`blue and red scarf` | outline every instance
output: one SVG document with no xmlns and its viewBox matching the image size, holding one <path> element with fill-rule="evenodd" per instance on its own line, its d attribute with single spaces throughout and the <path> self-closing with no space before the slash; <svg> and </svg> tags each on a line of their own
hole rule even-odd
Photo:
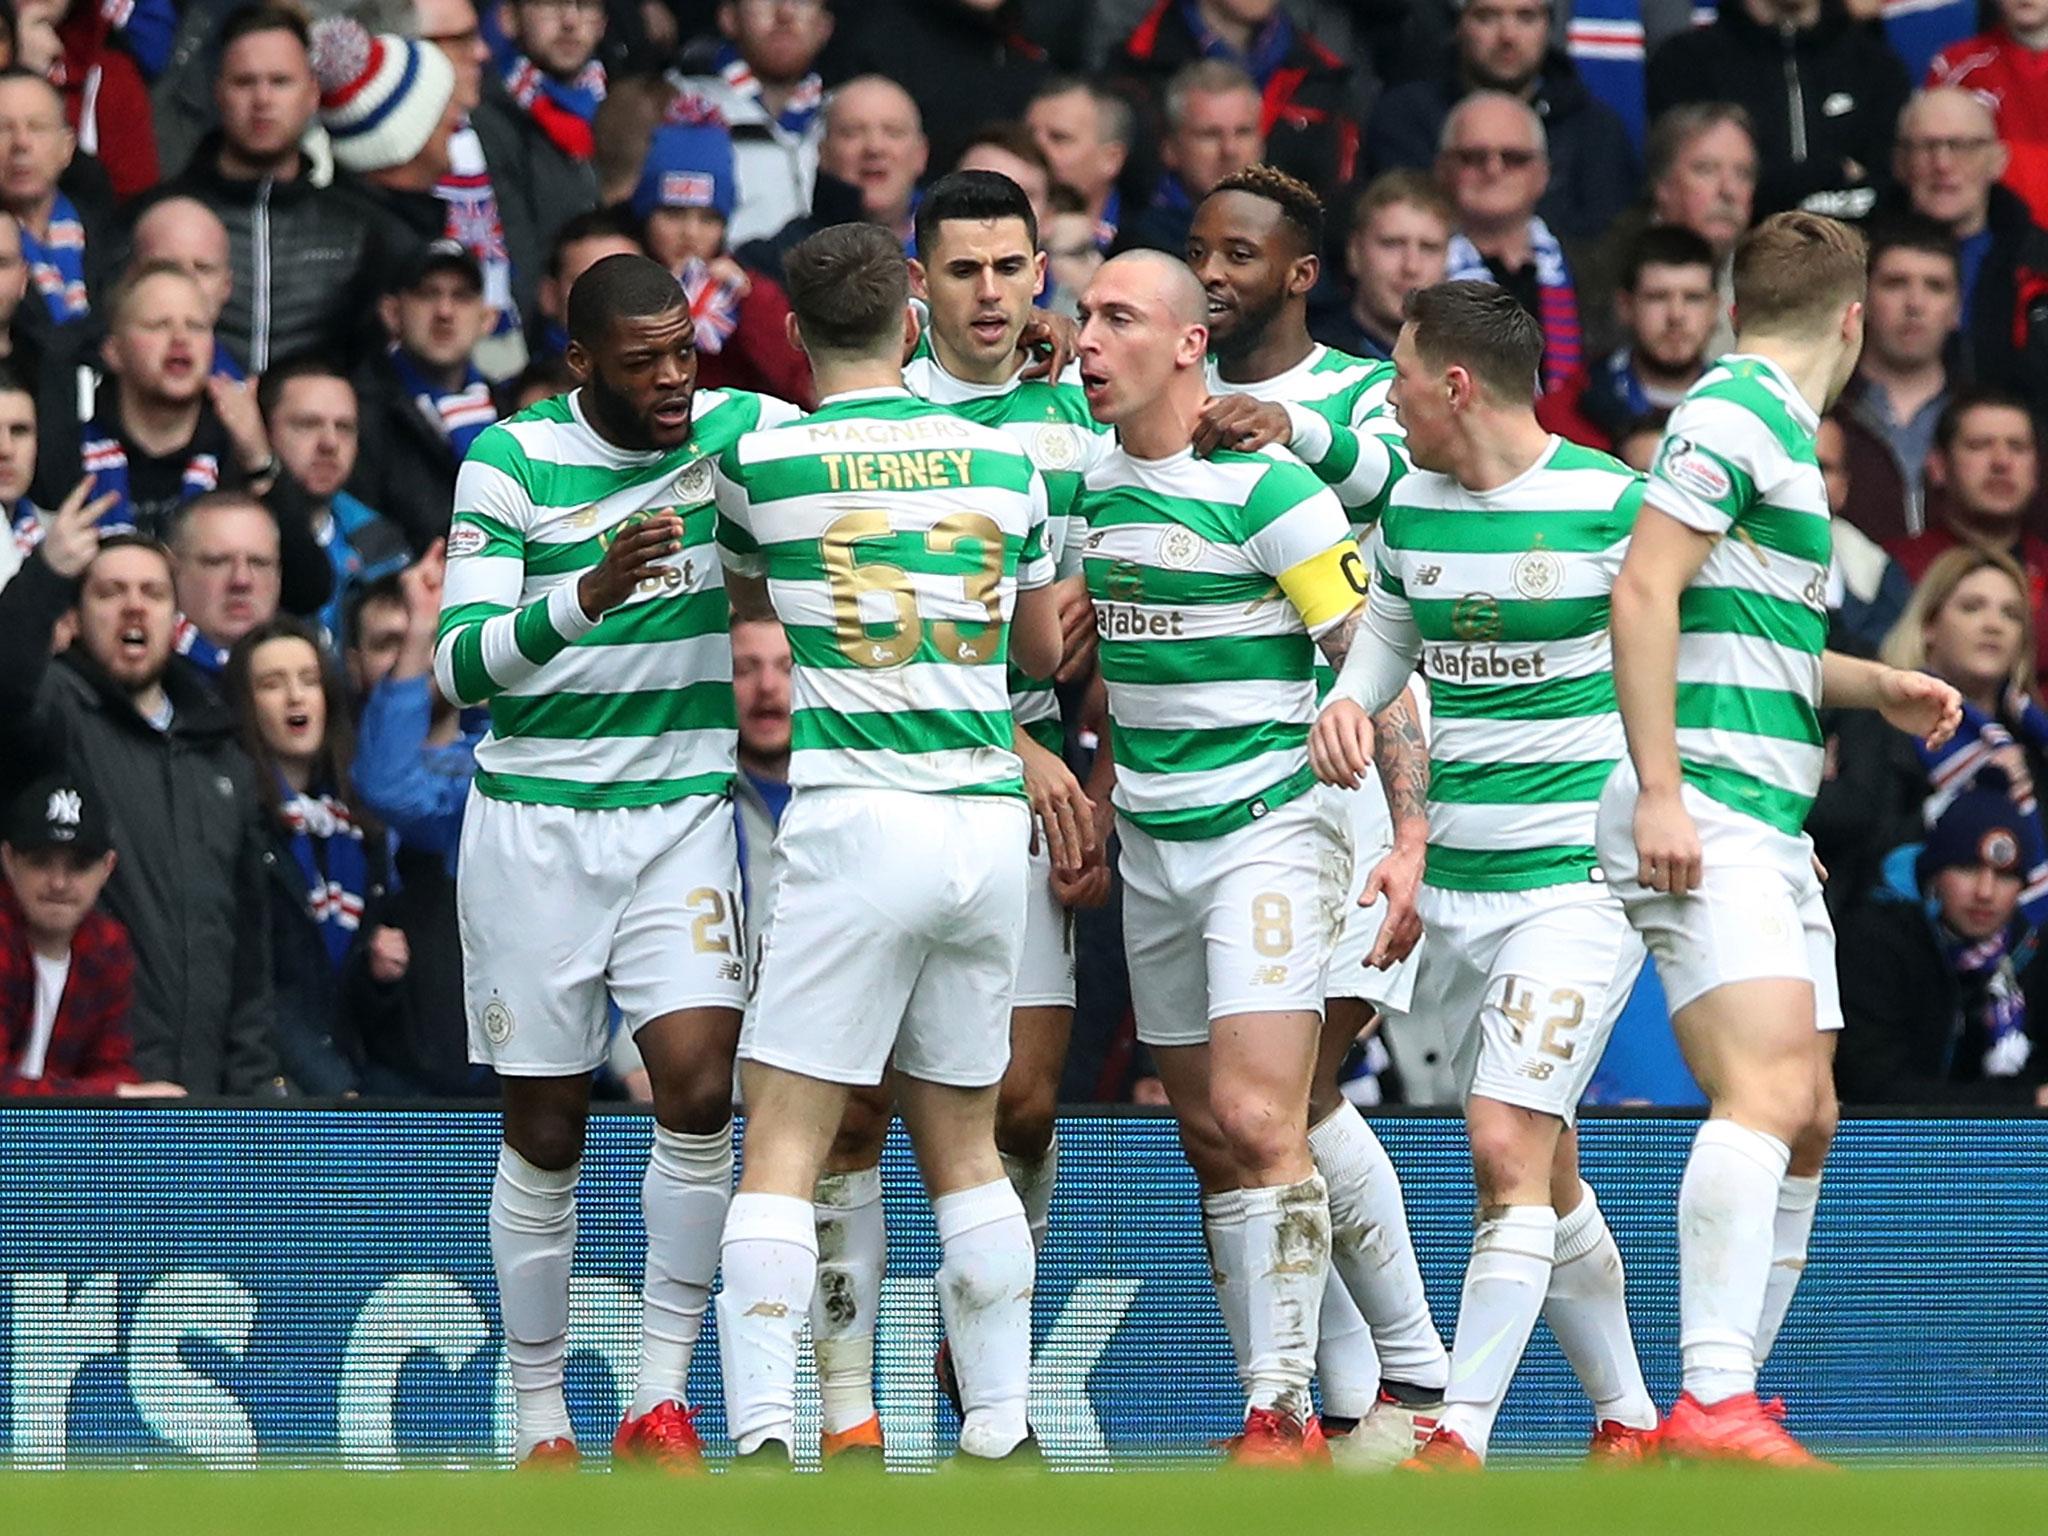
<svg viewBox="0 0 2048 1536">
<path fill-rule="evenodd" d="M 808 133 L 823 108 L 825 93 L 821 77 L 813 71 L 799 82 L 780 111 L 768 114 L 760 83 L 735 46 L 727 42 L 715 56 L 714 66 L 732 94 L 754 102 L 786 133 L 800 139 Z M 726 117 L 714 101 L 685 88 L 674 98 L 666 112 L 666 120 L 673 123 L 711 123 L 730 127 Z"/>
<path fill-rule="evenodd" d="M 2012 1077 L 2024 1070 L 2032 1054 L 2026 999 L 2018 974 L 2032 958 L 2034 943 L 2031 929 L 2016 943 L 2012 924 L 1983 940 L 1971 941 L 1953 932 L 1939 919 L 1938 898 L 1929 897 L 1929 908 L 1941 953 L 1966 991 L 1977 990 L 1976 1018 L 1984 1033 L 1984 1050 L 1979 1066 L 1984 1078 Z"/>
<path fill-rule="evenodd" d="M 542 70 L 509 42 L 487 29 L 505 86 L 512 97 L 557 148 L 573 159 L 587 162 L 594 153 L 593 123 L 596 110 L 606 97 L 607 79 L 603 64 L 593 58 L 570 81 L 559 80 Z"/>
<path fill-rule="evenodd" d="M 174 627 L 173 638 L 174 653 L 185 657 L 210 676 L 218 679 L 224 675 L 231 648 L 216 643 L 204 636 L 192 621 L 180 614 Z"/>
<path fill-rule="evenodd" d="M 1545 338 L 1540 377 L 1544 393 L 1561 387 L 1574 375 L 1580 363 L 1582 343 L 1581 327 L 1572 278 L 1561 244 L 1541 218 L 1530 218 L 1531 256 L 1536 269 L 1538 293 L 1538 320 Z M 1448 251 L 1447 281 L 1495 281 L 1484 257 L 1464 234 L 1453 234 Z"/>
<path fill-rule="evenodd" d="M 489 383 L 473 364 L 466 367 L 463 387 L 451 392 L 437 389 L 402 348 L 394 346 L 390 353 L 391 364 L 404 392 L 414 401 L 424 418 L 445 438 L 458 462 L 463 459 L 478 436 L 499 418 Z"/>
<path fill-rule="evenodd" d="M 74 204 L 60 191 L 55 194 L 46 236 L 38 237 L 23 223 L 20 229 L 22 252 L 37 290 L 41 293 L 53 320 L 61 325 L 85 316 L 89 309 L 84 270 L 85 230 Z"/>
<path fill-rule="evenodd" d="M 465 120 L 449 140 L 450 169 L 437 183 L 434 191 L 447 210 L 445 233 L 475 255 L 482 273 L 484 302 L 497 314 L 496 334 L 518 329 L 518 316 L 512 293 L 509 249 L 495 190 L 477 131 Z"/>
<path fill-rule="evenodd" d="M 97 421 L 88 424 L 82 436 L 82 468 L 95 478 L 94 497 L 114 494 L 119 499 L 99 520 L 98 526 L 104 532 L 133 531 L 137 527 L 130 492 L 129 462 L 125 448 L 118 438 Z M 220 464 L 216 455 L 198 451 L 189 456 L 182 475 L 182 499 L 190 500 L 220 487 Z M 151 529 L 143 531 L 156 535 L 160 530 Z"/>
<path fill-rule="evenodd" d="M 370 873 L 362 831 L 345 803 L 329 793 L 292 794 L 287 786 L 279 812 L 295 861 L 307 888 L 307 912 L 320 928 L 330 962 L 338 974 L 349 957 L 364 916 Z"/>
</svg>

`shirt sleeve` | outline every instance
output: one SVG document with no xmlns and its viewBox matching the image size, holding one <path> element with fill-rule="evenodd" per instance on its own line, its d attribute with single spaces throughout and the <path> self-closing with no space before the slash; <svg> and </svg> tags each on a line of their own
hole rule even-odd
<svg viewBox="0 0 2048 1536">
<path fill-rule="evenodd" d="M 1412 677 L 1423 645 L 1399 571 L 1399 552 L 1381 545 L 1378 552 L 1379 566 L 1368 597 L 1365 612 L 1330 697 L 1357 702 L 1368 714 L 1376 715 L 1396 699 Z"/>
<path fill-rule="evenodd" d="M 1405 435 L 1387 400 L 1390 377 L 1373 379 L 1349 397 L 1347 415 L 1341 420 L 1300 402 L 1283 403 L 1290 422 L 1290 449 L 1334 492 L 1356 525 L 1370 528 L 1382 513 L 1388 493 L 1413 467 L 1405 451 Z"/>
<path fill-rule="evenodd" d="M 766 574 L 766 563 L 751 529 L 749 499 L 739 471 L 735 452 L 728 450 L 717 462 L 714 472 L 714 493 L 718 511 L 716 537 L 722 564 L 738 575 L 758 579 Z"/>
<path fill-rule="evenodd" d="M 435 656 L 435 676 L 445 696 L 462 706 L 483 703 L 530 678 L 571 643 L 592 631 L 598 622 L 583 611 L 574 579 L 556 585 L 544 596 L 521 605 L 525 573 L 526 532 L 532 521 L 532 500 L 524 482 L 525 454 L 508 432 L 486 432 L 459 469 L 447 549 L 447 571 Z"/>
<path fill-rule="evenodd" d="M 1312 635 L 1318 634 L 1357 608 L 1367 586 L 1366 575 L 1352 530 L 1335 495 L 1295 460 L 1276 458 L 1248 497 L 1244 510 L 1247 532 L 1242 545 L 1254 567 L 1274 577 Z"/>
<path fill-rule="evenodd" d="M 1764 430 L 1748 412 L 1732 402 L 1715 399 L 1686 400 L 1673 414 L 1650 471 L 1645 496 L 1647 503 L 1688 527 L 1707 534 L 1725 534 L 1755 499 L 1755 482 L 1739 446 L 1748 437 Z M 1720 445 L 1709 449 L 1703 439 Z"/>
<path fill-rule="evenodd" d="M 1050 585 L 1059 576 L 1054 553 L 1048 544 L 1049 530 L 1047 488 L 1041 472 L 1034 466 L 1030 473 L 1026 494 L 1029 504 L 1026 538 L 1018 562 L 1016 581 L 1019 592 Z"/>
</svg>

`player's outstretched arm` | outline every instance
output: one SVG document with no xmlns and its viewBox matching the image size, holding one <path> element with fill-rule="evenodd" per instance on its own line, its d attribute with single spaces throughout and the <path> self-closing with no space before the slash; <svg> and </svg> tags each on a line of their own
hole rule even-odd
<svg viewBox="0 0 2048 1536">
<path fill-rule="evenodd" d="M 1646 502 L 1641 509 L 1612 595 L 1611 628 L 1616 692 L 1631 758 L 1641 785 L 1634 825 L 1641 882 L 1653 889 L 1683 895 L 1700 883 L 1701 853 L 1697 831 L 1681 799 L 1681 766 L 1676 734 L 1676 677 L 1679 636 L 1679 598 L 1712 551 L 1715 537 L 1687 526 Z"/>
<path fill-rule="evenodd" d="M 1938 748 L 1951 737 L 1961 723 L 1961 698 L 1956 688 L 1929 674 L 1901 670 L 1876 662 L 1825 651 L 1822 658 L 1822 703 L 1829 708 L 1876 709 L 1895 727 L 1921 738 L 1929 749 Z"/>
</svg>

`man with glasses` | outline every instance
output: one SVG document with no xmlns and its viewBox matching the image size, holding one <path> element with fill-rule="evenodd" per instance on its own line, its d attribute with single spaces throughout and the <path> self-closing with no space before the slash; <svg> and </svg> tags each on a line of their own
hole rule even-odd
<svg viewBox="0 0 2048 1536">
<path fill-rule="evenodd" d="M 1474 90 L 1497 90 L 1522 98 L 1542 115 L 1550 150 L 1551 175 L 1539 209 L 1549 226 L 1566 239 L 1599 237 L 1633 199 L 1640 165 L 1618 113 L 1589 93 L 1569 55 L 1550 46 L 1552 6 L 1545 0 L 1465 0 L 1456 17 L 1456 60 L 1444 74 L 1395 86 L 1380 97 L 1367 127 L 1366 151 L 1372 169 L 1427 168 L 1437 150 L 1444 123 L 1454 103 Z"/>
<path fill-rule="evenodd" d="M 604 0 L 514 0 L 501 10 L 505 32 L 489 27 L 485 36 L 495 68 L 484 71 L 482 103 L 471 116 L 488 140 L 504 130 L 520 156 L 516 187 L 504 187 L 508 202 L 523 201 L 538 248 L 546 248 L 563 222 L 597 205 L 593 120 L 606 91 L 605 69 L 595 56 L 606 35 Z"/>
<path fill-rule="evenodd" d="M 1458 227 L 1449 244 L 1447 279 L 1497 282 L 1538 320 L 1544 339 L 1540 377 L 1545 391 L 1561 387 L 1580 365 L 1582 348 L 1578 305 L 1572 276 L 1560 242 L 1536 211 L 1550 179 L 1546 132 L 1537 111 L 1517 96 L 1498 91 L 1477 91 L 1458 102 L 1445 121 L 1436 170 L 1457 214 Z"/>
<path fill-rule="evenodd" d="M 824 126 L 824 88 L 814 64 L 833 31 L 833 19 L 824 0 L 721 0 L 716 19 L 723 38 L 705 73 L 669 75 L 684 95 L 671 110 L 671 116 L 698 112 L 724 121 L 733 138 L 738 199 L 726 233 L 732 248 L 770 237 L 810 210 Z"/>
<path fill-rule="evenodd" d="M 2034 221 L 2021 197 L 1998 182 L 2009 160 L 1991 111 L 1974 93 L 1958 88 L 1942 88 L 1916 93 L 1899 117 L 1895 169 L 1913 209 L 1947 228 L 1958 241 L 1962 300 L 1962 376 L 2022 393 L 2035 400 L 2048 399 L 2048 283 L 2048 234 Z"/>
<path fill-rule="evenodd" d="M 2048 0 L 1998 0 L 1984 9 L 1995 12 L 1997 24 L 1979 36 L 1951 45 L 1933 57 L 1924 85 L 1929 88 L 1956 87 L 1970 91 L 1991 106 L 1996 115 L 1998 133 L 2011 157 L 2004 175 L 2005 183 L 2024 198 L 2036 223 L 2048 219 L 2048 95 L 2038 87 L 2048 52 Z"/>
</svg>

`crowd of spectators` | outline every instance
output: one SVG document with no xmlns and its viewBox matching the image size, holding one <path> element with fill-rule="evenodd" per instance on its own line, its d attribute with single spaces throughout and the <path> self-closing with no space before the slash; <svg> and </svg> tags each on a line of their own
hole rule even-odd
<svg viewBox="0 0 2048 1536">
<path fill-rule="evenodd" d="M 1867 714 L 1829 724 L 1826 783 L 1811 824 L 1839 926 L 1847 1015 L 1839 1073 L 1851 1103 L 2046 1103 L 2038 926 L 2048 915 L 2048 844 L 2036 792 L 2048 770 L 2048 505 L 2037 458 L 2048 349 L 2048 0 L 1719 0 L 749 0 L 314 0 L 0 0 L 0 513 L 0 1053 L 0 1093 L 488 1095 L 464 1057 L 453 877 L 480 719 L 439 697 L 430 666 L 455 467 L 491 421 L 566 387 L 566 293 L 603 256 L 644 250 L 674 270 L 695 316 L 703 382 L 814 403 L 807 364 L 787 341 L 780 255 L 815 227 L 857 218 L 910 241 L 921 183 L 958 165 L 1002 171 L 1027 191 L 1050 259 L 1042 306 L 1067 313 L 1105 255 L 1138 246 L 1180 254 L 1196 204 L 1222 177 L 1262 159 L 1310 181 L 1332 212 L 1310 318 L 1319 343 L 1385 358 L 1408 291 L 1451 276 L 1491 279 L 1542 325 L 1541 418 L 1553 432 L 1646 466 L 1669 410 L 1730 342 L 1730 252 L 1756 218 L 1794 205 L 1860 222 L 1872 241 L 1863 363 L 1815 444 L 1835 515 L 1834 643 L 1947 677 L 1969 701 L 1964 732 L 1933 754 Z M 735 802 L 750 887 L 788 794 L 788 647 L 770 625 L 734 631 L 742 771 Z M 1082 923 L 1083 1003 L 1067 1097 L 1144 1094 L 1116 972 L 1115 907 Z M 623 1045 L 615 1089 L 645 1090 Z"/>
</svg>

